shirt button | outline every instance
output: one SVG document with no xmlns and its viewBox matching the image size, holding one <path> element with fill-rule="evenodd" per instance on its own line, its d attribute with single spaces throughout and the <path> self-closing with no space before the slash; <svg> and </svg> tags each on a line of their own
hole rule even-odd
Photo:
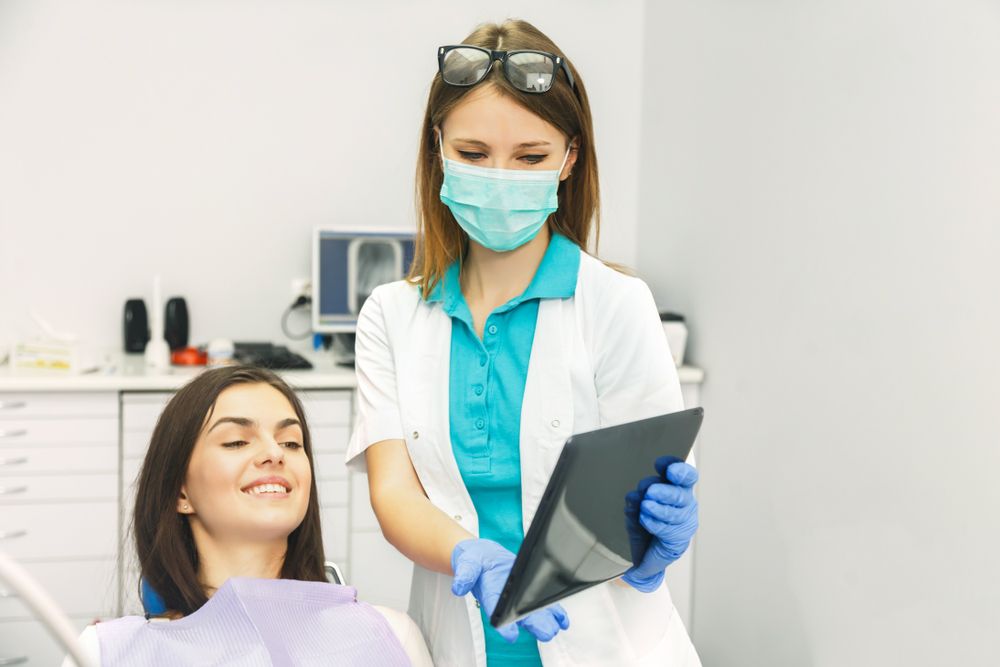
<svg viewBox="0 0 1000 667">
<path fill-rule="evenodd" d="M 475 425 L 477 429 L 483 429 L 485 426 L 485 422 L 486 421 L 481 418 L 476 420 Z"/>
<path fill-rule="evenodd" d="M 488 329 L 489 334 L 494 335 L 497 333 L 498 329 L 496 325 L 490 325 Z"/>
<path fill-rule="evenodd" d="M 479 384 L 478 384 L 474 386 L 474 391 L 477 396 L 479 396 L 483 394 L 484 389 L 483 385 Z"/>
<path fill-rule="evenodd" d="M 479 363 L 481 367 L 486 365 L 487 361 L 487 357 L 485 356 L 481 356 L 479 362 Z"/>
</svg>

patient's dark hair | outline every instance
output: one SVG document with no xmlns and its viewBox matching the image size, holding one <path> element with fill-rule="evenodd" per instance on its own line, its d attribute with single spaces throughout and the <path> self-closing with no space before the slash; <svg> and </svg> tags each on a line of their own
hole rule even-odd
<svg viewBox="0 0 1000 667">
<path fill-rule="evenodd" d="M 270 371 L 248 366 L 227 366 L 204 371 L 174 395 L 157 421 L 138 480 L 133 521 L 135 541 L 142 576 L 163 599 L 168 612 L 189 615 L 206 603 L 208 598 L 197 577 L 198 555 L 188 516 L 177 512 L 177 503 L 196 442 L 204 425 L 211 417 L 218 396 L 230 386 L 241 384 L 266 384 L 281 392 L 292 406 L 302 427 L 304 449 L 311 469 L 315 471 L 310 435 L 301 402 L 284 381 Z M 316 481 L 312 475 L 308 506 L 303 522 L 288 536 L 288 545 L 280 578 L 310 581 L 325 581 L 324 559 Z"/>
</svg>

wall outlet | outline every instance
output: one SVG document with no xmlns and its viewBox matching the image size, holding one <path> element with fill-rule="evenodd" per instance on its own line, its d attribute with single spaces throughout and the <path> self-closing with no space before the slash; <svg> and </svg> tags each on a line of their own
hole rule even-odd
<svg viewBox="0 0 1000 667">
<path fill-rule="evenodd" d="M 293 299 L 296 299 L 300 296 L 311 297 L 312 290 L 311 279 L 303 278 L 292 279 L 291 288 L 291 295 Z"/>
</svg>

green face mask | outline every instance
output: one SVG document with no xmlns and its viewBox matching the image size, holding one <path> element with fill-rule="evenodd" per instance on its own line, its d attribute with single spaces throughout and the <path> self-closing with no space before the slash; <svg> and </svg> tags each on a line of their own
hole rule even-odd
<svg viewBox="0 0 1000 667">
<path fill-rule="evenodd" d="M 558 170 L 516 170 L 484 168 L 443 158 L 443 137 L 438 130 L 444 175 L 440 196 L 441 201 L 448 206 L 456 220 L 472 240 L 491 250 L 502 252 L 513 250 L 534 238 L 550 215 L 557 210 L 559 177 L 569 155 L 568 148 L 562 164 Z"/>
</svg>

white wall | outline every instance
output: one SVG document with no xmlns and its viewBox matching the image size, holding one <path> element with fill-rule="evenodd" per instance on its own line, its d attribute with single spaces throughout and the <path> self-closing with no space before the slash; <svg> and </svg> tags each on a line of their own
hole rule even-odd
<svg viewBox="0 0 1000 667">
<path fill-rule="evenodd" d="M 438 45 L 459 41 L 480 22 L 518 16 L 534 22 L 570 54 L 592 92 L 605 199 L 604 256 L 628 263 L 635 263 L 640 98 L 639 33 L 642 2 L 496 2 L 444 0 L 432 3 L 226 0 L 4 0 L 0 5 L 0 287 L 0 339 L 33 331 L 25 313 L 31 304 L 58 328 L 76 331 L 95 346 L 120 348 L 122 308 L 126 297 L 151 295 L 151 274 L 161 272 L 166 295 L 185 295 L 192 315 L 192 341 L 197 344 L 216 336 L 282 341 L 279 318 L 290 299 L 291 279 L 309 274 L 309 231 L 316 224 L 413 224 L 413 184 L 417 139 Z M 618 57 L 611 59 L 594 46 L 615 43 Z M 296 330 L 308 324 L 305 317 L 290 322 Z"/>
<path fill-rule="evenodd" d="M 692 358 L 709 372 L 702 396 L 707 413 L 702 448 L 702 524 L 695 567 L 694 635 L 706 666 L 1000 665 L 1000 520 L 1000 423 L 998 416 L 1000 241 L 1000 8 L 996 1 L 896 0 L 673 1 L 647 3 L 638 264 L 661 303 L 692 318 Z"/>
</svg>

